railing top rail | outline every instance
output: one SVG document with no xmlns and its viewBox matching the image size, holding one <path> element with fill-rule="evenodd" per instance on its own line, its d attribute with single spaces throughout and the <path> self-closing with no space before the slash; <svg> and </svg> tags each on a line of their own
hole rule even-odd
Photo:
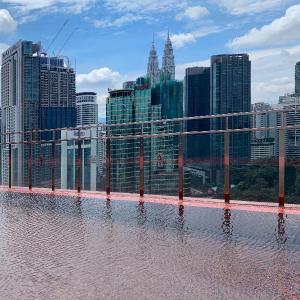
<svg viewBox="0 0 300 300">
<path fill-rule="evenodd" d="M 84 141 L 99 140 L 122 140 L 144 138 L 152 138 L 167 137 L 183 135 L 201 135 L 214 134 L 231 133 L 252 132 L 274 130 L 278 130 L 282 128 L 280 124 L 279 126 L 267 127 L 251 128 L 219 129 L 214 130 L 190 131 L 180 131 L 171 132 L 153 133 L 149 133 L 122 135 L 106 135 L 94 137 L 83 137 L 65 138 L 44 140 L 40 139 L 39 140 L 21 141 L 17 141 L 1 142 L 0 145 L 5 145 L 14 144 L 12 145 L 21 144 L 45 144 L 53 142 L 59 143 L 62 142 L 75 141 L 80 140 Z M 300 124 L 296 125 L 286 125 L 284 128 L 285 130 L 296 129 L 300 131 Z"/>
<path fill-rule="evenodd" d="M 31 129 L 26 131 L 10 132 L 1 132 L 0 136 L 11 135 L 17 135 L 50 132 L 56 132 L 64 130 L 69 130 L 67 131 L 76 130 L 81 130 L 94 129 L 106 131 L 110 128 L 120 126 L 131 126 L 135 125 L 156 124 L 172 122 L 179 122 L 196 120 L 211 119 L 231 117 L 246 116 L 250 116 L 261 115 L 271 113 L 283 113 L 296 112 L 300 112 L 300 108 L 296 108 L 294 109 L 276 109 L 257 111 L 243 112 L 239 112 L 223 114 L 208 115 L 200 116 L 186 117 L 167 119 L 161 119 L 145 121 L 140 121 L 124 123 L 108 124 L 98 123 L 98 124 L 82 126 L 72 127 L 68 127 L 49 129 Z"/>
</svg>

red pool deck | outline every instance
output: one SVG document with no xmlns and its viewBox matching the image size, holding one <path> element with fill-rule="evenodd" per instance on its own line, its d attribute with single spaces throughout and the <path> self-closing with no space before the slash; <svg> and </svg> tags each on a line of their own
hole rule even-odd
<svg viewBox="0 0 300 300">
<path fill-rule="evenodd" d="M 224 200 L 205 198 L 201 198 L 185 197 L 184 200 L 180 200 L 175 196 L 147 195 L 141 197 L 137 194 L 125 193 L 112 193 L 108 197 L 105 192 L 87 191 L 83 191 L 79 193 L 77 191 L 71 190 L 58 189 L 53 192 L 49 189 L 45 188 L 34 188 L 31 190 L 25 187 L 16 187 L 10 188 L 3 186 L 0 187 L 0 192 L 5 192 L 33 194 L 65 196 L 72 197 L 90 198 L 102 200 L 110 200 L 139 202 L 178 206 L 182 205 L 188 207 L 210 208 L 235 210 L 244 211 L 248 211 L 279 214 L 279 213 L 286 214 L 300 215 L 300 204 L 285 204 L 285 207 L 279 207 L 278 203 L 231 200 L 230 203 L 225 203 Z"/>
</svg>

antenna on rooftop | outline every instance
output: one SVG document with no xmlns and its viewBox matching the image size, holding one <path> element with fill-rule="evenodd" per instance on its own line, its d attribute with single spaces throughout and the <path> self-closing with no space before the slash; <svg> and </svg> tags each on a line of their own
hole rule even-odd
<svg viewBox="0 0 300 300">
<path fill-rule="evenodd" d="M 47 53 L 50 48 L 56 40 L 57 38 L 60 34 L 69 21 L 69 19 L 66 19 L 62 26 L 60 28 L 57 32 L 53 39 L 51 41 L 45 52 Z"/>
</svg>

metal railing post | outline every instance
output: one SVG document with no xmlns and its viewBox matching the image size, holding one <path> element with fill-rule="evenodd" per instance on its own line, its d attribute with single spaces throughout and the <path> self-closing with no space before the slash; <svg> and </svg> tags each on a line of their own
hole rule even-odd
<svg viewBox="0 0 300 300">
<path fill-rule="evenodd" d="M 230 136 L 229 132 L 226 131 L 224 134 L 224 199 L 226 203 L 229 203 L 230 199 Z M 225 120 L 225 130 L 228 130 L 228 117 L 226 117 Z"/>
<path fill-rule="evenodd" d="M 9 175 L 8 182 L 9 189 L 11 189 L 12 185 L 12 151 L 11 138 L 11 134 L 9 134 L 9 172 L 8 177 Z"/>
<path fill-rule="evenodd" d="M 143 123 L 141 126 L 141 132 L 142 136 L 140 138 L 140 148 L 139 159 L 140 177 L 140 196 L 143 197 L 144 195 L 144 146 L 143 129 Z"/>
<path fill-rule="evenodd" d="M 81 174 L 82 156 L 81 142 L 80 135 L 80 128 L 78 131 L 77 149 L 77 192 L 80 193 L 81 191 Z"/>
<path fill-rule="evenodd" d="M 279 192 L 279 196 L 278 200 L 279 206 L 284 206 L 285 200 L 285 162 L 286 158 L 285 147 L 285 119 L 284 112 L 282 112 L 281 115 L 281 126 L 279 130 Z"/>
<path fill-rule="evenodd" d="M 183 200 L 184 195 L 183 180 L 184 182 L 183 165 L 183 140 L 182 127 L 181 130 L 180 134 L 178 138 L 178 194 L 179 200 Z"/>
<path fill-rule="evenodd" d="M 32 141 L 33 135 L 31 130 L 30 134 L 29 147 L 29 155 L 28 172 L 28 176 L 29 184 L 28 184 L 30 192 L 32 189 Z"/>
<path fill-rule="evenodd" d="M 106 188 L 106 193 L 108 197 L 110 194 L 110 165 L 111 161 L 110 160 L 110 140 L 108 137 L 106 140 Z"/>
<path fill-rule="evenodd" d="M 55 169 L 56 165 L 55 148 L 56 145 L 55 140 L 55 129 L 52 134 L 52 144 L 51 151 L 52 149 L 51 162 L 51 170 L 52 186 L 52 191 L 55 191 Z"/>
</svg>

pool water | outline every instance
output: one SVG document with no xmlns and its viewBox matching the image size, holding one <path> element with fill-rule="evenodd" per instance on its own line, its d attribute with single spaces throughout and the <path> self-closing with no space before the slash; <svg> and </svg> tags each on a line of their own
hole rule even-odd
<svg viewBox="0 0 300 300">
<path fill-rule="evenodd" d="M 212 208 L 205 208 L 109 200 L 68 197 L 62 196 L 9 193 L 2 192 L 0 203 L 0 299 L 300 299 L 300 214 L 268 213 Z"/>
</svg>

